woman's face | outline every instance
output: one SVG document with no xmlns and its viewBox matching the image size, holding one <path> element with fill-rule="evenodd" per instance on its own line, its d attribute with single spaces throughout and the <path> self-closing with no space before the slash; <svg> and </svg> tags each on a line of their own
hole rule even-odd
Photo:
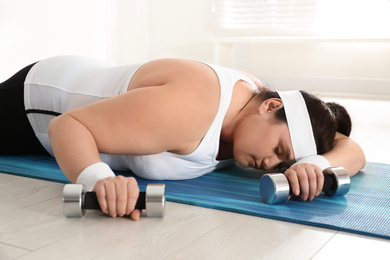
<svg viewBox="0 0 390 260">
<path fill-rule="evenodd" d="M 270 104 L 264 104 L 268 101 L 264 101 L 258 110 L 258 113 L 246 117 L 236 129 L 234 135 L 234 142 L 233 151 L 235 159 L 241 166 L 245 167 L 262 168 L 266 170 L 270 170 L 280 166 L 282 163 L 291 165 L 294 161 L 294 156 L 289 132 L 287 124 L 285 123 L 275 121 L 274 116 L 275 111 L 280 107 L 278 104 Z"/>
</svg>

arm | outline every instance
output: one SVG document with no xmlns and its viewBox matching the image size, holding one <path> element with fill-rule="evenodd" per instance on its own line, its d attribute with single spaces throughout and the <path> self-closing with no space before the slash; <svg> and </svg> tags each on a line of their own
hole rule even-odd
<svg viewBox="0 0 390 260">
<path fill-rule="evenodd" d="M 335 145 L 333 149 L 323 155 L 329 162 L 333 166 L 340 166 L 346 169 L 346 170 L 350 176 L 354 175 L 365 166 L 366 162 L 365 155 L 360 147 L 355 141 L 348 137 L 339 133 L 336 133 L 335 141 Z"/>
<path fill-rule="evenodd" d="M 164 95 L 159 91 L 154 91 L 152 87 L 122 95 L 70 111 L 56 118 L 50 123 L 48 131 L 56 159 L 60 167 L 71 182 L 75 183 L 83 170 L 94 163 L 101 162 L 99 152 L 118 154 L 139 154 L 156 153 L 171 148 L 166 142 L 174 143 L 167 133 L 168 129 L 173 132 L 173 127 L 167 125 L 160 127 L 153 125 L 152 118 L 158 114 L 162 115 L 162 119 L 168 117 L 164 113 L 169 113 L 168 108 L 153 98 L 158 97 L 159 100 L 164 100 Z M 139 191 L 136 179 L 119 176 L 100 179 L 94 186 L 102 211 L 114 217 L 118 216 L 129 215 L 135 220 L 140 217 L 140 210 L 134 210 Z M 155 101 L 160 109 L 159 113 L 155 112 L 156 108 L 147 101 Z"/>
<path fill-rule="evenodd" d="M 49 126 L 48 132 L 56 159 L 62 170 L 67 177 L 72 183 L 76 183 L 79 174 L 87 167 L 97 162 L 101 162 L 96 142 L 92 133 L 85 125 L 70 114 L 66 113 L 52 120 Z M 116 178 L 112 177 L 97 182 L 94 188 L 98 197 L 100 206 L 103 212 L 113 217 L 127 215 L 131 215 L 133 220 L 138 220 L 141 213 L 139 210 L 134 210 L 136 201 L 138 197 L 138 186 L 134 178 Z M 125 199 L 119 200 L 117 204 L 116 199 L 121 197 L 126 198 L 125 194 L 131 195 L 133 199 Z M 122 194 L 117 196 L 118 192 Z M 109 203 L 110 199 L 113 202 Z"/>
<path fill-rule="evenodd" d="M 141 133 L 140 129 L 145 129 L 144 123 L 136 118 L 151 116 L 145 109 L 141 110 L 134 107 L 137 102 L 133 101 L 135 99 L 145 100 L 142 96 L 142 90 L 140 95 L 127 95 L 119 96 L 70 111 L 52 120 L 49 125 L 48 132 L 56 159 L 60 167 L 71 182 L 76 182 L 81 171 L 86 167 L 101 160 L 98 152 L 117 154 L 126 154 L 151 153 L 159 151 L 158 147 L 151 145 L 147 146 L 148 140 L 152 138 L 147 131 Z M 148 106 L 139 102 L 138 106 Z M 132 103 L 133 105 L 126 106 L 126 103 Z"/>
<path fill-rule="evenodd" d="M 89 129 L 82 123 L 75 118 L 70 114 L 66 113 L 52 120 L 49 125 L 48 129 L 48 133 L 56 159 L 61 169 L 69 180 L 73 183 L 76 183 L 79 174 L 88 166 L 97 162 L 101 162 L 97 146 L 94 137 Z"/>
</svg>

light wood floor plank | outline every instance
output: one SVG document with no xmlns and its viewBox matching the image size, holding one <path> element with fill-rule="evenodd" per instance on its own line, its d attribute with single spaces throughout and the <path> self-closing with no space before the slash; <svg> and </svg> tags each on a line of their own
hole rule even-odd
<svg viewBox="0 0 390 260">
<path fill-rule="evenodd" d="M 27 207 L 45 200 L 61 196 L 64 184 L 23 177 L 13 176 L 14 178 L 9 177 L 13 175 L 3 174 L 0 173 L 0 215 L 8 214 L 13 211 L 22 208 Z"/>
<path fill-rule="evenodd" d="M 139 221 L 135 222 L 127 218 L 119 218 L 113 219 L 100 215 L 101 221 L 90 224 L 92 225 L 80 226 L 71 229 L 78 230 L 78 232 L 63 239 L 52 243 L 25 256 L 19 259 L 40 259 L 44 258 L 51 259 L 162 259 L 176 251 L 176 250 L 191 244 L 200 237 L 226 222 L 235 216 L 227 212 L 220 212 L 217 214 L 212 210 L 204 208 L 172 203 L 168 203 L 167 208 L 167 214 L 164 219 L 152 218 L 143 218 Z M 64 231 L 74 225 L 91 218 L 95 213 L 91 213 L 83 219 L 74 220 L 71 225 L 65 225 L 57 228 Z"/>
<path fill-rule="evenodd" d="M 31 252 L 30 251 L 23 249 L 0 243 L 0 259 L 5 260 L 10 260 L 15 259 L 19 257 L 27 254 Z"/>
<path fill-rule="evenodd" d="M 358 235 L 351 234 L 349 233 L 339 232 L 336 236 L 319 251 L 313 258 L 313 260 L 317 260 L 342 259 L 390 259 L 390 241 L 388 240 L 374 238 Z"/>
<path fill-rule="evenodd" d="M 308 259 L 312 256 L 326 243 L 335 235 L 336 231 L 306 226 L 290 223 L 245 215 L 241 215 L 237 214 L 237 216 L 216 229 L 205 235 L 189 245 L 168 256 L 166 259 L 232 259 Z"/>
</svg>

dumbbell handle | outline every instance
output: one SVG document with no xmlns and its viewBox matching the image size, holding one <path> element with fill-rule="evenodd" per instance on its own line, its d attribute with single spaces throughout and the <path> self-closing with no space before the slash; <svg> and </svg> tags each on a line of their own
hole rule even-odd
<svg viewBox="0 0 390 260">
<path fill-rule="evenodd" d="M 64 215 L 67 217 L 82 217 L 87 209 L 101 209 L 95 192 L 85 192 L 85 187 L 81 184 L 68 184 L 64 186 L 62 199 Z M 165 184 L 148 184 L 146 187 L 146 191 L 140 192 L 135 208 L 138 209 L 146 209 L 146 217 L 164 217 L 165 213 Z"/>
<path fill-rule="evenodd" d="M 86 192 L 84 196 L 84 203 L 83 205 L 84 209 L 91 210 L 101 210 L 97 197 L 95 192 L 91 191 L 90 192 Z M 135 207 L 135 209 L 141 209 L 141 210 L 146 208 L 146 192 L 140 192 Z"/>
<path fill-rule="evenodd" d="M 278 174 L 266 174 L 261 178 L 260 183 L 260 191 L 263 201 L 268 204 L 276 204 L 281 203 L 287 200 L 289 195 L 292 195 L 289 180 L 284 174 L 280 173 Z M 327 196 L 342 196 L 349 192 L 350 184 L 350 179 L 348 173 L 341 167 L 334 167 L 332 168 L 328 168 L 323 171 L 324 177 L 324 184 L 322 190 Z"/>
<path fill-rule="evenodd" d="M 324 192 L 331 190 L 337 189 L 337 182 L 334 175 L 324 174 L 323 173 L 324 177 L 324 182 L 322 190 Z M 293 192 L 290 188 L 290 195 L 296 196 L 293 193 Z M 289 187 L 291 187 L 289 180 L 286 178 L 289 183 Z"/>
<path fill-rule="evenodd" d="M 337 181 L 335 180 L 335 176 L 333 175 L 324 174 L 324 182 L 323 186 L 322 191 L 326 192 L 327 191 L 337 188 Z M 290 187 L 291 187 L 291 185 L 288 179 L 284 174 L 281 173 L 278 175 L 283 176 L 283 180 L 284 179 L 288 182 L 289 190 L 289 194 L 293 196 L 295 196 L 293 193 L 293 192 Z"/>
<path fill-rule="evenodd" d="M 323 191 L 325 192 L 329 190 L 333 190 L 337 188 L 337 180 L 336 180 L 334 175 L 332 174 L 324 174 L 324 182 L 322 190 Z"/>
</svg>

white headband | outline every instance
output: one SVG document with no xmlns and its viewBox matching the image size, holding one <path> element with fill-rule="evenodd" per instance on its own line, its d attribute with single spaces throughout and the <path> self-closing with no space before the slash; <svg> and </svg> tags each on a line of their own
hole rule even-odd
<svg viewBox="0 0 390 260">
<path fill-rule="evenodd" d="M 284 107 L 291 139 L 294 155 L 296 160 L 312 155 L 317 154 L 316 145 L 314 137 L 311 123 L 308 111 L 306 105 L 305 101 L 300 91 L 296 90 L 297 91 L 283 91 L 278 93 L 283 103 Z"/>
</svg>

